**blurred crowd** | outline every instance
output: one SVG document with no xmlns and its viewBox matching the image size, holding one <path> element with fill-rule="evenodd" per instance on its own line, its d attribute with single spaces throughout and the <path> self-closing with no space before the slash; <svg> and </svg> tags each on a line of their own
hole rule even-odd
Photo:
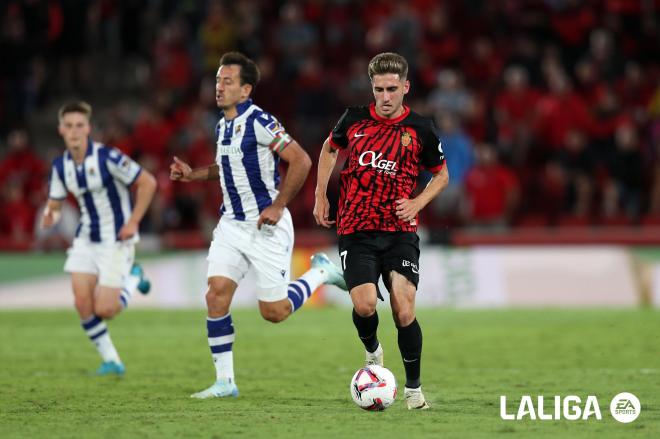
<svg viewBox="0 0 660 439">
<path fill-rule="evenodd" d="M 45 200 L 50 160 L 64 149 L 55 129 L 57 106 L 71 98 L 82 98 L 94 104 L 94 138 L 126 151 L 159 178 L 159 191 L 143 227 L 147 232 L 208 231 L 216 224 L 221 198 L 217 183 L 171 184 L 167 170 L 173 154 L 197 167 L 214 162 L 214 127 L 219 114 L 214 101 L 214 78 L 221 53 L 238 49 L 257 61 L 263 77 L 254 94 L 255 102 L 278 117 L 290 134 L 316 159 L 323 141 L 347 105 L 367 104 L 372 98 L 366 64 L 375 53 L 394 50 L 409 59 L 412 88 L 406 102 L 415 110 L 435 118 L 449 166 L 450 187 L 423 212 L 422 222 L 427 228 L 468 227 L 497 230 L 521 226 L 563 226 L 660 224 L 660 0 L 415 0 L 407 2 L 392 0 L 355 1 L 347 0 L 229 1 L 215 0 L 26 0 L 1 2 L 0 67 L 0 231 L 17 239 L 33 240 L 36 213 Z M 290 207 L 297 229 L 313 228 L 314 179 L 312 175 Z"/>
</svg>

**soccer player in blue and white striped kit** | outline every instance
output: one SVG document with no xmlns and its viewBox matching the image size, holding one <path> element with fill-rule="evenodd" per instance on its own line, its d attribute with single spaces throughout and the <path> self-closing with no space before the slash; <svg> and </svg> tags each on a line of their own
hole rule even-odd
<svg viewBox="0 0 660 439">
<path fill-rule="evenodd" d="M 186 182 L 197 180 L 220 180 L 223 196 L 220 221 L 215 230 L 208 257 L 207 326 L 208 340 L 216 370 L 216 381 L 211 387 L 190 396 L 198 398 L 237 396 L 238 391 L 234 378 L 233 354 L 234 328 L 230 312 L 231 301 L 238 284 L 251 266 L 255 267 L 259 308 L 263 318 L 274 323 L 281 322 L 303 305 L 319 285 L 327 283 L 346 289 L 342 273 L 323 253 L 317 253 L 312 258 L 312 268 L 295 281 L 290 282 L 290 268 L 294 237 L 291 215 L 286 207 L 303 185 L 311 167 L 311 159 L 298 143 L 291 138 L 276 118 L 253 103 L 250 96 L 259 79 L 259 71 L 254 62 L 240 53 L 230 52 L 222 56 L 216 78 L 216 104 L 224 112 L 216 128 L 217 142 L 216 164 L 194 169 L 175 157 L 170 169 L 170 179 Z M 279 186 L 278 162 L 280 158 L 288 163 L 287 176 Z"/>
<path fill-rule="evenodd" d="M 58 113 L 59 123 L 58 130 L 66 146 L 64 154 L 54 159 L 49 184 L 49 199 L 40 224 L 45 228 L 51 227 L 59 221 L 62 204 L 70 192 L 76 199 L 81 211 L 80 222 L 64 267 L 65 272 L 70 273 L 75 303 L 83 329 L 96 347 L 103 361 L 97 372 L 98 375 L 124 375 L 125 368 L 113 344 L 105 321 L 112 318 L 127 307 L 136 289 L 146 295 L 151 284 L 143 277 L 142 267 L 134 263 L 134 246 L 138 239 L 138 227 L 156 191 L 156 180 L 151 174 L 117 149 L 92 141 L 89 136 L 91 131 L 90 120 L 92 112 L 91 106 L 84 102 L 73 102 L 62 106 Z M 129 190 L 132 185 L 136 188 L 136 199 L 133 207 Z"/>
</svg>

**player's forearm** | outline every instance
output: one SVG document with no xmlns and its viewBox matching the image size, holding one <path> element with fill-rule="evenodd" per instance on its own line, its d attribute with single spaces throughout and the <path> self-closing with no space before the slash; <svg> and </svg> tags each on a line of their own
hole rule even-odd
<svg viewBox="0 0 660 439">
<path fill-rule="evenodd" d="M 137 181 L 136 199 L 132 214 L 128 221 L 137 224 L 142 220 L 156 192 L 157 184 L 155 177 L 150 173 L 143 170 Z"/>
<path fill-rule="evenodd" d="M 319 161 L 317 169 L 317 180 L 315 192 L 317 196 L 327 194 L 327 188 L 331 174 L 336 164 L 338 152 L 330 147 L 328 142 L 326 139 L 319 157 Z"/>
<path fill-rule="evenodd" d="M 425 188 L 415 199 L 419 203 L 420 209 L 424 208 L 429 202 L 441 193 L 448 184 L 449 178 L 447 167 L 445 165 L 438 173 L 434 174 L 432 178 Z"/>
<path fill-rule="evenodd" d="M 307 154 L 303 154 L 294 161 L 289 162 L 286 176 L 279 190 L 279 194 L 272 204 L 285 208 L 300 190 L 304 184 L 306 180 L 312 165 L 311 160 Z"/>
<path fill-rule="evenodd" d="M 219 167 L 216 163 L 211 165 L 193 169 L 191 174 L 189 178 L 194 181 L 207 180 L 219 180 Z"/>
</svg>

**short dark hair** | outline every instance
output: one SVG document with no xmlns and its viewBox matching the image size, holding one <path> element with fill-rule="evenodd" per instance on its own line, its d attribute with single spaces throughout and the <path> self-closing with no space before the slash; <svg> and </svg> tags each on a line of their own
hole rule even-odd
<svg viewBox="0 0 660 439">
<path fill-rule="evenodd" d="M 92 115 L 92 108 L 90 104 L 84 101 L 73 101 L 67 103 L 60 107 L 58 111 L 58 120 L 61 121 L 65 114 L 70 113 L 80 113 L 85 115 L 89 120 Z"/>
<path fill-rule="evenodd" d="M 240 77 L 241 85 L 247 84 L 251 85 L 253 89 L 255 88 L 260 79 L 260 72 L 255 62 L 240 52 L 228 52 L 223 55 L 220 60 L 220 66 L 227 65 L 238 65 L 241 67 L 240 72 Z"/>
<path fill-rule="evenodd" d="M 368 67 L 368 74 L 371 81 L 375 75 L 379 75 L 391 73 L 392 74 L 398 74 L 400 79 L 402 80 L 406 79 L 408 71 L 408 64 L 405 58 L 397 53 L 385 52 L 386 53 L 381 53 L 372 58 Z"/>
</svg>

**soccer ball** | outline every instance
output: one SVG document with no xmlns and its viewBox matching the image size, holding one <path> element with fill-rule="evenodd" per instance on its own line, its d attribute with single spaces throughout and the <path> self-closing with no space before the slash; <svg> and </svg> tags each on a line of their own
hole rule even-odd
<svg viewBox="0 0 660 439">
<path fill-rule="evenodd" d="M 384 410 L 394 402 L 397 391 L 397 387 L 395 378 L 391 371 L 384 367 L 376 365 L 369 365 L 358 370 L 354 375 L 351 381 L 350 390 L 353 400 L 361 409 L 372 411 L 380 411 Z"/>
</svg>

